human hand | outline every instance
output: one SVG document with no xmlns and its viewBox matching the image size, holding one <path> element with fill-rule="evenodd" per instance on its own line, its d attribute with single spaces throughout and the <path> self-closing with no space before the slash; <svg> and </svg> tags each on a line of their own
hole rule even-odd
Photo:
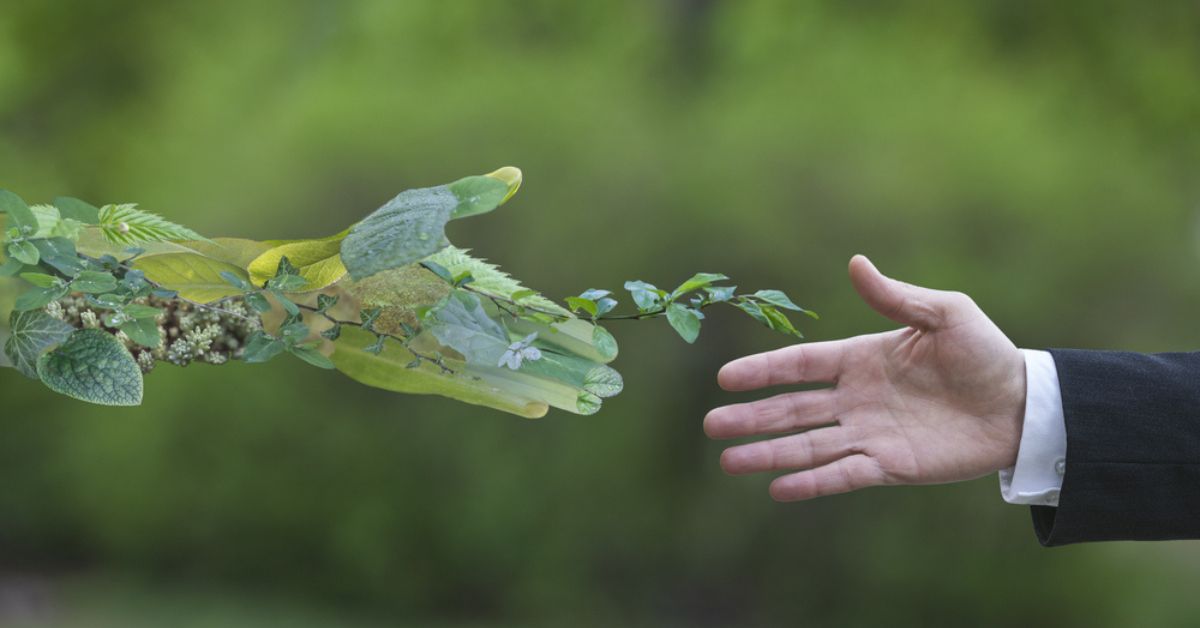
<svg viewBox="0 0 1200 628">
<path fill-rule="evenodd" d="M 743 392 L 771 386 L 804 383 L 833 383 L 832 388 L 782 394 L 763 400 L 715 408 L 703 420 L 708 436 L 719 439 L 800 432 L 725 449 L 720 464 L 730 474 L 796 470 L 773 480 L 769 493 L 778 501 L 802 500 L 880 485 L 947 483 L 975 478 L 1015 464 L 1022 428 L 1027 382 L 1022 353 L 969 297 L 963 294 L 914 286 L 883 276 L 865 256 L 854 256 L 849 267 L 852 283 L 863 299 L 879 313 L 908 327 L 893 331 L 826 342 L 803 344 L 738 359 L 723 366 L 717 378 L 724 389 Z"/>
</svg>

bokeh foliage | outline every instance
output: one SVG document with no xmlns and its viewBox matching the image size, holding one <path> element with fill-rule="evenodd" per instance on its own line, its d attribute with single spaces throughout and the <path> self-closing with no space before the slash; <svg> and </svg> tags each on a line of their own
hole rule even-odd
<svg viewBox="0 0 1200 628">
<path fill-rule="evenodd" d="M 672 0 L 616 2 L 214 1 L 188 2 L 17 2 L 0 13 L 0 184 L 37 203 L 64 193 L 98 202 L 134 201 L 207 234 L 296 239 L 334 233 L 400 191 L 511 163 L 527 178 L 520 197 L 495 213 L 451 226 L 450 237 L 556 298 L 634 277 L 670 285 L 699 268 L 725 271 L 743 288 L 780 287 L 823 317 L 804 326 L 809 339 L 831 339 L 890 327 L 858 302 L 844 275 L 851 253 L 870 253 L 884 271 L 917 283 L 969 292 L 1021 346 L 1105 347 L 1147 351 L 1197 349 L 1200 120 L 1200 15 L 1192 2 L 925 3 Z M 780 338 L 736 316 L 715 314 L 695 347 L 685 345 L 668 328 L 616 327 L 627 391 L 592 418 L 556 414 L 534 423 L 440 399 L 392 395 L 298 365 L 162 368 L 149 377 L 144 407 L 104 410 L 64 400 L 10 372 L 0 373 L 0 568 L 22 573 L 127 575 L 150 592 L 157 580 L 200 591 L 232 591 L 417 622 L 576 625 L 962 625 L 1110 625 L 1182 623 L 1200 610 L 1190 584 L 1200 572 L 1200 556 L 1189 544 L 1088 546 L 1049 550 L 1038 548 L 1024 509 L 1001 503 L 993 477 L 957 487 L 877 490 L 800 505 L 775 505 L 766 496 L 767 478 L 727 478 L 715 467 L 720 446 L 704 439 L 699 422 L 707 408 L 741 398 L 717 391 L 713 374 L 727 358 L 777 345 Z"/>
</svg>

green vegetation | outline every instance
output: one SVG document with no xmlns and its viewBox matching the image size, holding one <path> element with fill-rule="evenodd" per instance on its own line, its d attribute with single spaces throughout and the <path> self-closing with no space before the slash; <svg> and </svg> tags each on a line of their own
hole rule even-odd
<svg viewBox="0 0 1200 628">
<path fill-rule="evenodd" d="M 604 365 L 617 356 L 616 342 L 600 321 L 664 317 L 683 339 L 692 344 L 699 334 L 704 307 L 728 302 L 774 330 L 801 337 L 783 309 L 812 315 L 776 289 L 738 296 L 722 274 L 698 273 L 670 292 L 641 281 L 626 282 L 637 313 L 616 315 L 611 291 L 592 289 L 566 299 L 568 310 L 518 283 L 494 266 L 451 246 L 443 231 L 448 221 L 490 212 L 513 196 L 521 184 L 521 171 L 508 166 L 487 175 L 467 177 L 451 184 L 403 192 L 361 221 L 335 236 L 314 240 L 256 242 L 229 238 L 212 240 L 130 204 L 96 207 L 74 198 L 57 205 L 28 205 L 18 195 L 0 189 L 0 200 L 8 226 L 3 243 L 7 255 L 0 272 L 30 285 L 15 300 L 5 352 L 13 367 L 65 396 L 102 405 L 135 406 L 143 401 L 143 377 L 159 360 L 185 365 L 196 359 L 222 365 L 233 359 L 260 364 L 286 352 L 317 368 L 337 369 L 362 383 L 397 392 L 437 394 L 535 419 L 552 407 L 587 416 L 624 388 L 620 374 Z M 190 322 L 176 328 L 174 313 L 183 309 L 217 317 L 201 328 Z"/>
</svg>

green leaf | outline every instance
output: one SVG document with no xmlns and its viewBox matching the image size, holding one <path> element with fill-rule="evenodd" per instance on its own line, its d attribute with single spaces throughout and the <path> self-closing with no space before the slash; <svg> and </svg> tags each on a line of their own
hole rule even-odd
<svg viewBox="0 0 1200 628">
<path fill-rule="evenodd" d="M 15 301 L 13 307 L 14 311 L 26 311 L 40 309 L 48 304 L 65 296 L 68 291 L 66 284 L 60 287 L 42 288 L 34 288 L 27 291 L 18 296 Z"/>
<path fill-rule="evenodd" d="M 678 303 L 670 303 L 667 308 L 667 318 L 669 323 L 686 342 L 693 343 L 697 338 L 701 327 L 700 319 L 695 311 L 684 306 Z"/>
<path fill-rule="evenodd" d="M 265 362 L 277 356 L 286 349 L 286 344 L 281 340 L 272 337 L 262 332 L 256 332 L 248 338 L 244 349 L 243 360 L 248 363 L 260 363 Z"/>
<path fill-rule="evenodd" d="M 736 286 L 731 286 L 713 287 L 709 286 L 704 288 L 705 291 L 708 295 L 708 300 L 715 303 L 726 302 L 732 299 L 736 290 Z"/>
<path fill-rule="evenodd" d="M 760 308 L 767 321 L 768 326 L 773 330 L 802 338 L 803 336 L 793 325 L 784 313 L 780 312 L 777 308 L 771 305 L 760 305 Z"/>
<path fill-rule="evenodd" d="M 314 366 L 325 369 L 335 369 L 334 363 L 317 349 L 315 344 L 307 344 L 290 347 L 289 352 L 308 363 Z"/>
<path fill-rule="evenodd" d="M 496 365 L 510 343 L 507 334 L 501 325 L 489 317 L 478 297 L 467 292 L 453 292 L 427 315 L 426 325 L 441 344 L 450 347 L 466 358 L 468 363 Z"/>
<path fill-rule="evenodd" d="M 448 284 L 453 285 L 454 283 L 454 275 L 444 266 L 434 261 L 426 260 L 420 264 Z"/>
<path fill-rule="evenodd" d="M 123 204 L 119 205 L 106 205 L 100 209 L 98 214 L 100 231 L 109 242 L 120 245 L 131 245 L 141 243 L 179 241 L 184 240 L 204 240 L 204 238 L 190 229 L 166 220 L 155 214 L 138 209 L 135 204 Z"/>
<path fill-rule="evenodd" d="M 305 340 L 310 334 L 310 329 L 304 322 L 297 320 L 297 321 L 283 325 L 279 331 L 281 338 L 289 347 L 297 344 Z"/>
<path fill-rule="evenodd" d="M 617 306 L 618 302 L 611 298 L 600 298 L 596 303 L 596 316 L 602 316 L 612 311 Z"/>
<path fill-rule="evenodd" d="M 317 297 L 317 313 L 322 314 L 326 313 L 331 308 L 335 306 L 339 301 L 339 297 L 335 295 L 323 294 L 319 294 Z"/>
<path fill-rule="evenodd" d="M 159 333 L 159 327 L 154 317 L 138 318 L 126 321 L 119 325 L 119 329 L 127 335 L 132 340 L 140 345 L 150 348 L 156 348 L 160 346 L 162 339 Z"/>
<path fill-rule="evenodd" d="M 596 302 L 590 299 L 582 297 L 567 297 L 565 300 L 571 310 L 576 312 L 580 310 L 584 310 L 594 319 L 598 314 L 598 307 Z"/>
<path fill-rule="evenodd" d="M 322 337 L 332 341 L 336 340 L 341 336 L 342 326 L 340 323 L 336 323 L 327 329 L 321 332 Z"/>
<path fill-rule="evenodd" d="M 807 311 L 797 305 L 783 292 L 779 290 L 760 290 L 753 294 L 756 299 L 774 306 L 795 311 L 802 312 Z"/>
<path fill-rule="evenodd" d="M 195 253 L 171 253 L 140 258 L 133 263 L 133 267 L 144 272 L 147 279 L 169 290 L 177 291 L 182 298 L 197 302 L 207 303 L 227 297 L 241 294 L 241 290 L 232 286 L 221 276 L 221 272 L 228 272 L 244 279 L 249 277 L 242 268 Z"/>
<path fill-rule="evenodd" d="M 73 277 L 86 268 L 84 261 L 79 258 L 74 244 L 70 239 L 56 237 L 52 238 L 35 240 L 31 243 L 37 248 L 42 262 L 51 266 L 65 275 Z"/>
<path fill-rule="evenodd" d="M 114 336 L 101 330 L 87 329 L 76 331 L 58 348 L 42 355 L 37 362 L 37 373 L 50 390 L 90 403 L 117 406 L 135 406 L 141 403 L 143 392 L 142 373 L 133 357 Z"/>
<path fill-rule="evenodd" d="M 96 294 L 110 292 L 116 290 L 118 284 L 116 279 L 111 273 L 99 271 L 82 271 L 71 283 L 71 289 L 80 292 Z"/>
<path fill-rule="evenodd" d="M 249 291 L 254 289 L 254 286 L 244 278 L 235 273 L 227 271 L 220 271 L 218 274 L 222 279 L 230 285 L 242 291 Z"/>
<path fill-rule="evenodd" d="M 275 276 L 280 260 L 286 257 L 294 265 L 301 280 L 287 290 L 292 292 L 318 290 L 329 286 L 341 279 L 346 273 L 346 269 L 341 260 L 340 253 L 341 244 L 349 231 L 321 239 L 292 242 L 277 246 L 263 253 L 251 262 L 248 267 L 251 283 L 259 287 Z"/>
<path fill-rule="evenodd" d="M 37 248 L 29 241 L 20 241 L 9 244 L 7 250 L 8 256 L 26 265 L 36 265 L 40 260 L 40 254 Z"/>
<path fill-rule="evenodd" d="M 86 224 L 93 225 L 99 223 L 99 209 L 92 205 L 79 199 L 71 197 L 59 197 L 54 200 L 53 204 L 59 209 L 63 218 L 72 219 Z"/>
<path fill-rule="evenodd" d="M 671 295 L 672 300 L 690 292 L 706 287 L 715 282 L 728 279 L 726 275 L 715 273 L 697 273 L 693 277 L 686 281 L 673 291 Z"/>
<path fill-rule="evenodd" d="M 272 307 L 268 299 L 260 292 L 245 294 L 245 300 L 248 305 L 258 313 L 264 313 L 271 310 Z"/>
<path fill-rule="evenodd" d="M 156 319 L 159 315 L 163 313 L 162 309 L 156 307 L 134 303 L 126 306 L 121 310 L 129 317 L 135 319 Z"/>
<path fill-rule="evenodd" d="M 514 302 L 519 302 L 523 299 L 525 299 L 539 294 L 536 290 L 528 289 L 520 289 L 512 292 L 509 298 Z"/>
<path fill-rule="evenodd" d="M 61 237 L 65 239 L 73 241 L 78 240 L 82 233 L 85 226 L 82 222 L 72 219 L 64 218 L 59 220 L 56 225 L 49 234 L 52 237 Z"/>
<path fill-rule="evenodd" d="M 519 170 L 509 168 L 485 176 L 468 177 L 447 185 L 404 191 L 353 227 L 341 246 L 342 261 L 354 279 L 359 280 L 385 270 L 397 268 L 420 260 L 447 246 L 444 229 L 449 220 L 487 212 L 502 204 L 520 184 Z"/>
<path fill-rule="evenodd" d="M 624 288 L 631 293 L 632 297 L 640 311 L 645 312 L 660 309 L 663 297 L 666 293 L 658 289 L 653 285 L 639 280 L 625 282 Z"/>
<path fill-rule="evenodd" d="M 61 217 L 57 208 L 51 205 L 38 204 L 29 207 L 30 212 L 34 215 L 37 226 L 36 231 L 28 237 L 33 238 L 46 238 L 51 236 L 59 226 L 61 221 Z"/>
<path fill-rule="evenodd" d="M 46 351 L 64 342 L 76 330 L 71 325 L 40 310 L 14 312 L 10 315 L 10 328 L 11 334 L 5 343 L 4 350 L 14 367 L 28 377 L 37 379 L 36 365 L 39 357 Z"/>
<path fill-rule="evenodd" d="M 14 193 L 7 190 L 0 190 L 0 207 L 9 217 L 8 226 L 17 228 L 22 236 L 29 236 L 36 232 L 38 227 L 37 220 L 23 199 Z"/>
<path fill-rule="evenodd" d="M 742 298 L 733 304 L 756 320 L 765 325 L 770 326 L 770 323 L 759 304 L 746 298 Z"/>
<path fill-rule="evenodd" d="M 299 292 L 305 290 L 307 283 L 305 279 L 299 275 L 295 274 L 279 274 L 267 281 L 267 287 L 273 291 L 284 292 Z M 283 260 L 287 260 L 286 256 Z"/>
<path fill-rule="evenodd" d="M 11 257 L 8 257 L 0 266 L 0 277 L 10 277 L 18 274 L 26 267 L 21 261 Z"/>
<path fill-rule="evenodd" d="M 300 315 L 300 310 L 298 306 L 281 291 L 277 290 L 270 290 L 271 293 L 280 304 L 287 314 L 291 316 L 296 316 Z"/>
<path fill-rule="evenodd" d="M 50 288 L 62 285 L 62 280 L 54 276 L 40 273 L 21 273 L 20 278 L 33 285 L 42 288 Z"/>
</svg>

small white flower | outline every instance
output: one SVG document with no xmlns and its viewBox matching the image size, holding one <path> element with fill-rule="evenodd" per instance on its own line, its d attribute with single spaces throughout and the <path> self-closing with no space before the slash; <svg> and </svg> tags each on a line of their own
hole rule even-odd
<svg viewBox="0 0 1200 628">
<path fill-rule="evenodd" d="M 542 353 L 535 347 L 531 346 L 537 335 L 536 331 L 520 341 L 512 343 L 501 357 L 497 366 L 506 367 L 513 370 L 518 370 L 524 361 L 536 361 L 542 358 Z"/>
</svg>

